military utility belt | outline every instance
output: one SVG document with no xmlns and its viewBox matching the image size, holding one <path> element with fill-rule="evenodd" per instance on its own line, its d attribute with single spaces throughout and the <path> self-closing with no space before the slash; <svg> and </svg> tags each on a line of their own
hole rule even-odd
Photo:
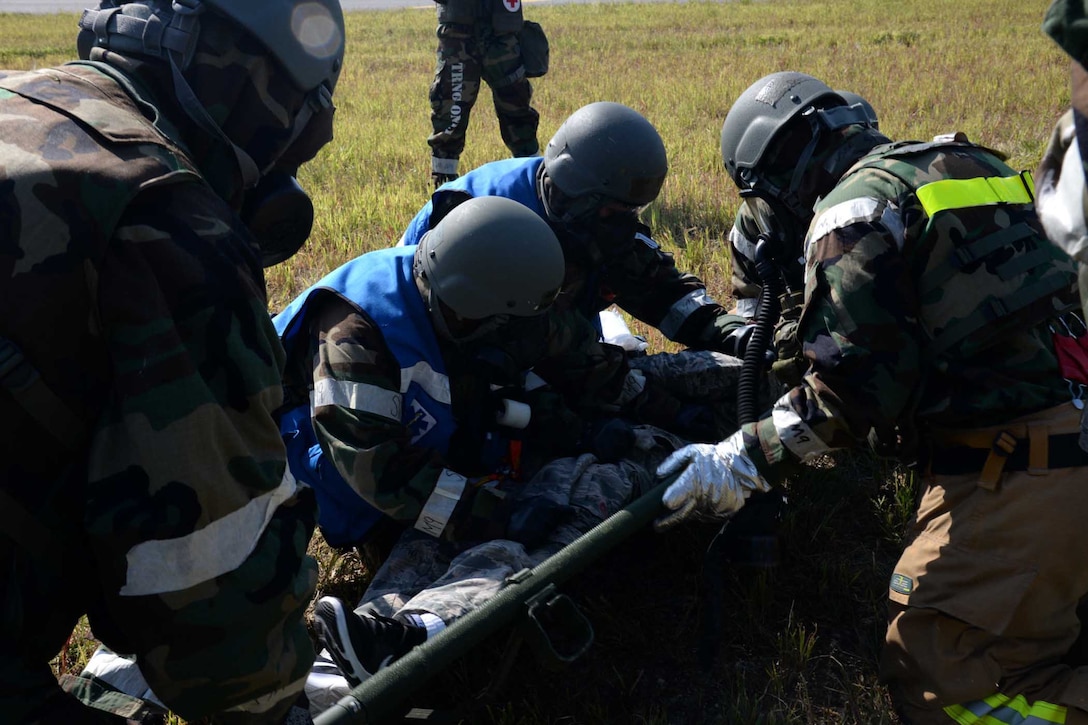
<svg viewBox="0 0 1088 725">
<path fill-rule="evenodd" d="M 1006 425 L 983 429 L 945 432 L 934 436 L 934 446 L 929 463 L 929 469 L 933 474 L 950 475 L 962 475 L 979 471 L 979 486 L 990 490 L 995 490 L 1003 471 L 1025 471 L 1032 475 L 1044 475 L 1048 470 L 1075 467 L 1088 467 L 1088 453 L 1080 447 L 1080 412 L 1066 403 L 1056 409 L 1052 409 Z"/>
</svg>

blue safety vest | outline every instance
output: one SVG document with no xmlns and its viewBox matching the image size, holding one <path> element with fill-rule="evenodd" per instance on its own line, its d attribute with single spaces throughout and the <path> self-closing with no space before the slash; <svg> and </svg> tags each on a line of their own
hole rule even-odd
<svg viewBox="0 0 1088 725">
<path fill-rule="evenodd" d="M 465 193 L 473 197 L 495 196 L 508 198 L 523 204 L 547 221 L 546 211 L 536 192 L 536 177 L 544 157 L 524 157 L 508 159 L 487 163 L 442 186 L 410 222 L 402 238 L 402 245 L 416 245 L 431 227 L 430 222 L 435 200 L 439 200 L 444 195 L 456 192 Z"/>
<path fill-rule="evenodd" d="M 333 292 L 362 309 L 376 323 L 401 369 L 400 395 L 381 401 L 360 401 L 352 404 L 381 406 L 380 414 L 401 420 L 411 431 L 413 444 L 446 453 L 455 425 L 450 404 L 448 377 L 427 310 L 418 292 L 412 274 L 415 247 L 401 247 L 370 252 L 339 267 L 296 298 L 285 310 L 272 319 L 287 351 L 298 350 L 298 336 L 309 334 L 304 328 L 307 308 L 317 292 Z M 319 506 L 319 523 L 326 541 L 333 546 L 350 545 L 361 541 L 383 515 L 350 487 L 331 462 L 326 460 L 312 427 L 309 403 L 286 412 L 280 419 L 280 429 L 286 445 L 289 465 L 296 478 L 314 488 Z"/>
</svg>

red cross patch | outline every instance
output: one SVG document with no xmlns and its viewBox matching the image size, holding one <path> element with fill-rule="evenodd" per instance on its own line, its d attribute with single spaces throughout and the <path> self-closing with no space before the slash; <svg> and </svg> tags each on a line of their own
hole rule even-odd
<svg viewBox="0 0 1088 725">
<path fill-rule="evenodd" d="M 521 0 L 502 0 L 504 7 L 510 12 L 518 12 L 521 8 Z"/>
</svg>

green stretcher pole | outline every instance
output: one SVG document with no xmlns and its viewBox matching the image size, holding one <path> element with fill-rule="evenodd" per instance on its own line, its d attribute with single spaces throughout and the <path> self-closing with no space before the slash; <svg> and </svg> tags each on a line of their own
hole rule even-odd
<svg viewBox="0 0 1088 725">
<path fill-rule="evenodd" d="M 665 490 L 675 477 L 671 477 L 601 523 L 535 567 L 513 576 L 494 598 L 470 613 L 354 688 L 351 693 L 314 719 L 315 725 L 328 725 L 352 723 L 379 723 L 397 713 L 397 706 L 428 680 L 478 643 L 508 625 L 521 613 L 526 602 L 548 586 L 566 580 L 631 536 L 649 525 L 661 510 L 661 499 Z"/>
</svg>

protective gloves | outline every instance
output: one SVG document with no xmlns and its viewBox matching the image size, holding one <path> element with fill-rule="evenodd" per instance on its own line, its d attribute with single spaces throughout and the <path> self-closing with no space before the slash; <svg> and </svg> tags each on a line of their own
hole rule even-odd
<svg viewBox="0 0 1088 725">
<path fill-rule="evenodd" d="M 673 453 L 657 468 L 657 475 L 663 478 L 682 470 L 677 479 L 665 491 L 661 502 L 669 512 L 655 520 L 656 531 L 663 532 L 692 517 L 719 519 L 727 517 L 739 510 L 753 491 L 767 491 L 771 486 L 759 473 L 754 463 L 747 455 L 744 448 L 742 434 L 738 431 L 722 442 L 715 444 L 691 444 Z"/>
</svg>

